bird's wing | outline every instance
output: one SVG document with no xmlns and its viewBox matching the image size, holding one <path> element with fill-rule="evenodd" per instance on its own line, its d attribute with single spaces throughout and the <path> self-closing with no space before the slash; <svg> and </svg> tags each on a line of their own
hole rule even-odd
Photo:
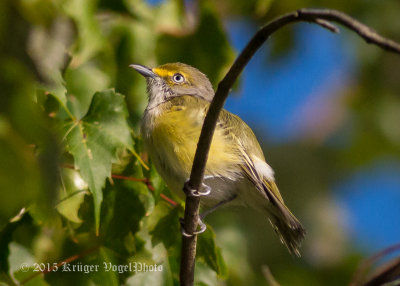
<svg viewBox="0 0 400 286">
<path fill-rule="evenodd" d="M 281 195 L 274 181 L 274 173 L 272 169 L 265 161 L 262 150 L 255 135 L 249 126 L 237 116 L 225 110 L 222 110 L 217 127 L 226 129 L 230 126 L 229 139 L 235 142 L 230 143 L 238 146 L 238 151 L 243 158 L 241 167 L 249 179 L 257 188 L 260 192 L 265 193 L 266 197 L 271 201 L 271 198 L 274 202 L 276 200 L 282 204 L 284 203 Z M 275 199 L 272 199 L 272 195 Z"/>
<path fill-rule="evenodd" d="M 305 231 L 301 224 L 285 205 L 283 199 L 275 182 L 272 168 L 266 163 L 260 146 L 252 130 L 238 117 L 224 110 L 220 117 L 220 125 L 216 128 L 223 128 L 224 122 L 230 121 L 229 126 L 233 126 L 229 133 L 233 144 L 238 145 L 238 150 L 243 158 L 241 168 L 244 172 L 249 180 L 262 195 L 267 198 L 270 203 L 267 208 L 269 215 L 271 224 L 283 243 L 286 245 L 290 252 L 300 256 L 299 249 L 300 244 L 304 237 Z"/>
</svg>

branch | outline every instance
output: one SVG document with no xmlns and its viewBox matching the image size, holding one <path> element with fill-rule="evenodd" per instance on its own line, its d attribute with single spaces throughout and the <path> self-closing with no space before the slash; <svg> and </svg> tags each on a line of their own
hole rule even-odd
<svg viewBox="0 0 400 286">
<path fill-rule="evenodd" d="M 297 11 L 286 14 L 270 22 L 260 29 L 253 37 L 238 57 L 224 78 L 219 84 L 215 95 L 210 105 L 209 109 L 205 118 L 194 159 L 189 182 L 189 186 L 193 189 L 198 190 L 203 180 L 208 153 L 218 117 L 230 90 L 236 80 L 248 62 L 264 42 L 276 31 L 290 23 L 301 22 L 308 22 L 317 24 L 331 31 L 337 31 L 337 28 L 327 21 L 335 22 L 343 25 L 365 39 L 367 43 L 372 43 L 386 50 L 400 54 L 400 44 L 379 35 L 367 26 L 357 21 L 346 14 L 335 10 L 306 9 L 302 9 Z M 196 250 L 197 235 L 190 237 L 182 236 L 181 266 L 180 273 L 180 279 L 181 285 L 193 285 L 194 281 L 194 270 Z M 185 228 L 188 233 L 193 233 L 197 228 L 199 212 L 200 199 L 196 197 L 187 196 L 185 209 L 184 220 Z"/>
<path fill-rule="evenodd" d="M 280 286 L 280 285 L 276 280 L 272 274 L 270 269 L 267 265 L 263 265 L 261 268 L 262 272 L 263 273 L 266 280 L 268 284 L 268 285 L 273 286 Z"/>
<path fill-rule="evenodd" d="M 120 179 L 124 180 L 137 181 L 145 183 L 147 187 L 150 191 L 155 192 L 155 189 L 151 182 L 148 178 L 140 179 L 137 178 L 124 176 L 120 175 L 112 174 L 112 178 Z M 159 194 L 159 195 L 164 201 L 168 202 L 171 206 L 175 207 L 179 204 L 167 196 L 162 193 Z"/>
<path fill-rule="evenodd" d="M 150 191 L 155 192 L 155 189 L 150 180 L 151 179 L 145 178 L 139 178 L 124 176 L 115 174 L 111 174 L 111 178 L 126 180 L 138 182 L 143 182 L 147 187 Z M 175 207 L 179 204 L 172 199 L 162 193 L 160 193 L 159 196 L 165 201 L 169 203 L 172 207 Z M 62 167 L 65 168 L 71 169 L 76 171 L 75 167 L 71 165 L 67 164 L 63 164 Z"/>
<path fill-rule="evenodd" d="M 388 285 L 386 286 L 392 285 L 392 286 L 400 284 L 400 258 L 396 258 L 385 264 L 376 270 L 366 282 L 359 285 L 364 286 L 365 286 Z"/>
<path fill-rule="evenodd" d="M 373 272 L 368 279 L 366 279 L 367 273 L 370 269 L 372 265 L 385 257 L 390 255 L 400 250 L 400 242 L 387 248 L 375 254 L 362 262 L 359 266 L 349 286 L 363 286 L 382 285 L 386 282 L 393 281 L 396 277 L 400 275 L 400 257 L 394 259 L 384 264 L 378 269 Z"/>
</svg>

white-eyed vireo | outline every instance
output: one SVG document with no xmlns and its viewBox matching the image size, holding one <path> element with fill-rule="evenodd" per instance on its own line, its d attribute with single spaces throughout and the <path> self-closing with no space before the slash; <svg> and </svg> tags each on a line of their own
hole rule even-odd
<svg viewBox="0 0 400 286">
<path fill-rule="evenodd" d="M 141 65 L 130 65 L 147 79 L 148 104 L 143 117 L 141 130 L 145 146 L 158 171 L 169 187 L 178 194 L 183 194 L 182 187 L 190 175 L 192 164 L 203 122 L 211 101 L 214 95 L 213 87 L 207 77 L 197 69 L 183 63 L 170 63 L 151 69 Z M 207 195 L 201 198 L 202 205 L 217 206 L 230 201 L 249 206 L 259 211 L 268 218 L 281 240 L 288 248 L 290 252 L 299 255 L 299 246 L 305 234 L 305 230 L 296 218 L 285 205 L 281 195 L 274 181 L 274 173 L 270 166 L 266 163 L 260 146 L 252 130 L 237 116 L 223 109 L 220 114 L 212 142 L 206 167 L 204 183 L 212 191 Z"/>
</svg>

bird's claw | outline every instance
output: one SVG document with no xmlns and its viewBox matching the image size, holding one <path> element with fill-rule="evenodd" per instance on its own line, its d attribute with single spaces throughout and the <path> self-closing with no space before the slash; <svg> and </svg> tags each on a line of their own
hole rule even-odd
<svg viewBox="0 0 400 286">
<path fill-rule="evenodd" d="M 198 225 L 200 229 L 197 231 L 195 231 L 192 233 L 191 234 L 187 233 L 184 227 L 184 222 L 182 218 L 180 218 L 181 230 L 181 234 L 186 237 L 194 237 L 192 236 L 197 235 L 203 233 L 207 228 L 205 224 L 204 224 L 200 218 L 198 220 Z"/>
<path fill-rule="evenodd" d="M 203 183 L 202 184 L 202 189 L 206 189 L 204 191 L 200 191 L 192 189 L 190 185 L 189 186 L 189 181 L 186 181 L 184 185 L 184 191 L 186 195 L 196 197 L 205 196 L 210 194 L 211 192 L 211 187 Z"/>
</svg>

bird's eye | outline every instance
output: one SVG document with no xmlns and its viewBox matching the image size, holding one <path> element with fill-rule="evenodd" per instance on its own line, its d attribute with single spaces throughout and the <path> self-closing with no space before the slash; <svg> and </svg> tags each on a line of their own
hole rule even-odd
<svg viewBox="0 0 400 286">
<path fill-rule="evenodd" d="M 173 81 L 177 83 L 181 83 L 184 82 L 185 79 L 183 75 L 179 73 L 177 73 L 173 75 Z"/>
</svg>

